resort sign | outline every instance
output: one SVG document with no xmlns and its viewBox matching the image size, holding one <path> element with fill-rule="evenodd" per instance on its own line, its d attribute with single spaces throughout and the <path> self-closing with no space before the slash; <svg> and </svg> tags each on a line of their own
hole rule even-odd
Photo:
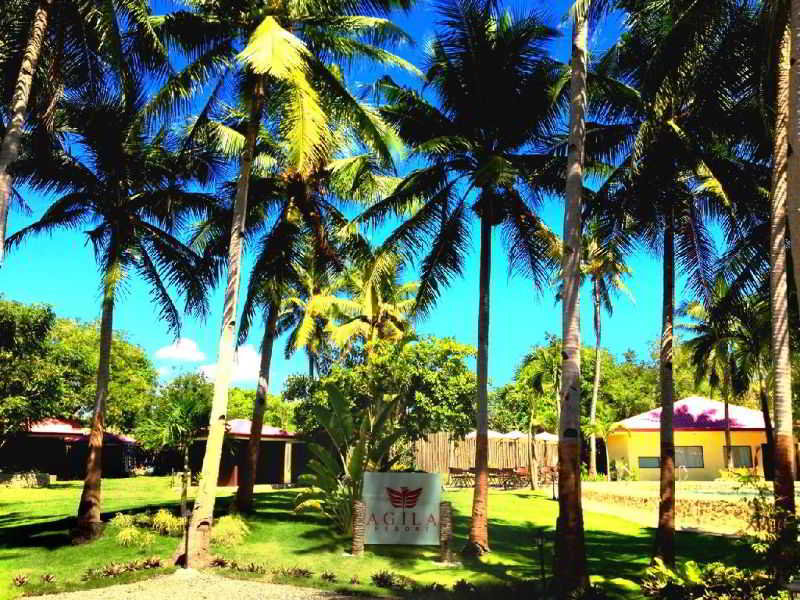
<svg viewBox="0 0 800 600">
<path fill-rule="evenodd" d="M 365 544 L 430 545 L 440 545 L 439 533 L 441 482 L 439 474 L 390 472 L 386 473 L 368 472 L 364 476 L 363 500 L 366 506 L 365 525 Z"/>
</svg>

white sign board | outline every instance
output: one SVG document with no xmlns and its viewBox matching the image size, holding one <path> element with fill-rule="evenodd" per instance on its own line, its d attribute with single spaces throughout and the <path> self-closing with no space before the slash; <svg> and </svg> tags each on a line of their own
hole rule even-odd
<svg viewBox="0 0 800 600">
<path fill-rule="evenodd" d="M 439 545 L 439 509 L 441 489 L 440 475 L 436 473 L 367 472 L 364 476 L 363 500 L 366 506 L 365 544 L 432 545 Z"/>
</svg>

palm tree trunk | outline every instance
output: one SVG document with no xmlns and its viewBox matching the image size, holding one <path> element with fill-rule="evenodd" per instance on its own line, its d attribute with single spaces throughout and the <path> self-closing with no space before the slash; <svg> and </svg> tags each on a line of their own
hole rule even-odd
<svg viewBox="0 0 800 600">
<path fill-rule="evenodd" d="M 788 225 L 791 240 L 799 240 L 791 245 L 793 273 L 796 285 L 800 285 L 800 186 L 800 152 L 794 149 L 800 149 L 800 116 L 797 111 L 800 106 L 798 95 L 800 91 L 800 0 L 791 0 L 791 33 L 787 30 L 784 37 L 791 35 L 791 41 L 782 40 L 783 45 L 789 43 L 791 55 L 789 66 L 790 71 L 788 87 L 782 92 L 789 97 L 783 101 L 788 103 L 790 135 L 788 142 L 788 180 L 789 192 L 787 197 Z M 797 298 L 800 307 L 800 293 Z"/>
<path fill-rule="evenodd" d="M 188 493 L 190 473 L 190 465 L 189 454 L 191 441 L 188 441 L 183 448 L 183 464 L 182 483 L 180 507 L 181 515 L 183 519 L 187 519 L 188 509 Z"/>
<path fill-rule="evenodd" d="M 731 435 L 729 413 L 730 375 L 730 369 L 727 357 L 723 373 L 723 391 L 724 407 L 725 429 L 725 459 L 726 469 L 730 471 L 734 469 L 733 461 Z"/>
<path fill-rule="evenodd" d="M 530 411 L 528 429 L 528 465 L 531 490 L 535 490 L 538 483 L 538 462 L 535 455 L 535 440 L 533 432 L 534 427 L 533 427 L 535 415 L 535 407 L 533 398 L 532 396 Z"/>
<path fill-rule="evenodd" d="M 86 541 L 95 538 L 102 532 L 101 505 L 102 455 L 104 432 L 104 422 L 110 375 L 110 359 L 112 342 L 114 298 L 113 286 L 107 284 L 104 296 L 100 332 L 100 349 L 94 409 L 89 440 L 85 480 L 77 515 L 77 526 L 72 536 L 75 541 Z"/>
<path fill-rule="evenodd" d="M 476 432 L 475 481 L 471 523 L 469 533 L 469 540 L 465 552 L 479 555 L 489 551 L 488 522 L 488 360 L 490 300 L 491 258 L 491 206 L 489 201 L 482 202 L 481 212 L 479 297 L 477 368 L 477 427 Z"/>
<path fill-rule="evenodd" d="M 593 282 L 594 312 L 594 325 L 596 337 L 595 359 L 593 388 L 590 409 L 590 424 L 592 428 L 590 436 L 589 474 L 594 478 L 597 474 L 597 460 L 596 437 L 593 429 L 596 421 L 596 411 L 599 392 L 601 371 L 600 359 L 601 337 L 601 305 L 598 284 L 595 278 Z"/>
<path fill-rule="evenodd" d="M 582 177 L 585 137 L 585 118 L 587 99 L 587 41 L 588 21 L 585 9 L 578 9 L 575 14 L 572 34 L 570 112 L 564 229 L 564 249 L 562 261 L 562 271 L 564 275 L 564 292 L 562 302 L 562 373 L 558 455 L 559 463 L 559 513 L 557 525 L 553 571 L 559 597 L 567 597 L 589 585 L 583 524 L 580 477 L 580 406 L 581 402 L 580 359 L 580 290 Z"/>
<path fill-rule="evenodd" d="M 795 524 L 794 467 L 794 445 L 792 424 L 791 369 L 790 364 L 786 254 L 787 216 L 786 211 L 787 187 L 789 99 L 789 36 L 785 35 L 781 47 L 781 57 L 777 88 L 776 117 L 771 199 L 770 236 L 770 303 L 772 318 L 772 332 L 771 341 L 775 386 L 774 406 L 775 414 L 775 468 L 774 487 L 776 514 L 776 526 L 781 546 L 793 543 Z M 800 3 L 792 1 L 793 23 L 795 9 L 800 7 Z"/>
<path fill-rule="evenodd" d="M 675 281 L 674 276 L 674 213 L 671 207 L 667 213 L 664 237 L 663 280 L 663 308 L 660 356 L 660 388 L 662 409 L 660 423 L 660 443 L 661 447 L 660 468 L 660 496 L 658 526 L 655 541 L 654 557 L 659 558 L 667 565 L 674 565 L 675 561 L 674 539 L 675 535 L 675 453 L 673 419 L 674 386 L 673 381 L 673 334 Z"/>
<path fill-rule="evenodd" d="M 228 390 L 234 359 L 234 334 L 236 325 L 238 296 L 241 273 L 242 246 L 247 208 L 249 182 L 263 104 L 262 91 L 260 81 L 254 87 L 246 138 L 246 146 L 242 153 L 234 207 L 228 257 L 228 277 L 224 303 L 223 320 L 219 342 L 218 359 L 208 434 L 198 490 L 194 505 L 188 536 L 188 549 L 185 553 L 180 544 L 174 560 L 188 567 L 199 568 L 207 565 L 210 561 L 210 542 L 218 476 L 226 425 L 226 416 L 228 400 Z"/>
<path fill-rule="evenodd" d="M 310 350 L 308 353 L 308 365 L 309 377 L 312 381 L 314 378 L 314 358 L 313 354 Z"/>
<path fill-rule="evenodd" d="M 52 0 L 41 0 L 34 16 L 30 36 L 22 60 L 13 95 L 10 109 L 11 117 L 10 124 L 0 144 L 0 267 L 3 262 L 7 222 L 12 190 L 12 177 L 8 169 L 18 158 L 23 127 L 31 91 L 33 77 L 41 52 L 43 42 L 47 29 Z"/>
<path fill-rule="evenodd" d="M 273 347 L 276 336 L 276 327 L 278 310 L 273 302 L 268 308 L 268 316 L 262 345 L 258 384 L 254 404 L 250 435 L 247 448 L 247 463 L 241 471 L 239 485 L 237 490 L 236 505 L 240 512 L 248 513 L 252 511 L 253 506 L 253 492 L 257 469 L 262 430 L 269 386 L 269 377 Z"/>
<path fill-rule="evenodd" d="M 775 455 L 774 434 L 771 421 L 767 392 L 764 387 L 763 380 L 759 373 L 759 392 L 760 404 L 765 426 L 766 444 L 767 448 L 762 457 L 763 470 L 765 478 L 768 476 L 766 465 L 767 460 L 766 456 L 770 456 L 770 465 L 774 466 L 772 461 Z M 774 468 L 773 473 L 769 478 L 774 480 Z"/>
</svg>

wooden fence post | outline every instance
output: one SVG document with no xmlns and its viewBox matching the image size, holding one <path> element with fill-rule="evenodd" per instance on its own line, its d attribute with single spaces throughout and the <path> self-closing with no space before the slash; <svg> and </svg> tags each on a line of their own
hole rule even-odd
<svg viewBox="0 0 800 600">
<path fill-rule="evenodd" d="M 365 533 L 366 507 L 364 502 L 356 499 L 353 503 L 353 529 L 352 552 L 352 556 L 360 556 L 363 554 L 365 545 Z"/>
<path fill-rule="evenodd" d="M 445 501 L 440 503 L 439 520 L 440 518 L 440 558 L 441 562 L 446 563 L 452 562 L 452 506 L 450 502 Z"/>
</svg>

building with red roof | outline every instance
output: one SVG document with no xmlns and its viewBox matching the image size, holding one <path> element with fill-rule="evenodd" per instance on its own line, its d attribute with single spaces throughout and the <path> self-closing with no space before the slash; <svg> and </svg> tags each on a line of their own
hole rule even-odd
<svg viewBox="0 0 800 600">
<path fill-rule="evenodd" d="M 32 470 L 55 475 L 60 480 L 79 480 L 84 478 L 88 448 L 89 429 L 75 420 L 48 418 L 31 424 L 28 429 L 9 438 L 0 448 L 0 469 L 7 471 L 23 471 Z M 102 457 L 104 477 L 124 477 L 130 474 L 134 466 L 137 443 L 134 439 L 124 435 L 105 432 L 104 436 Z"/>
<path fill-rule="evenodd" d="M 306 446 L 297 434 L 281 428 L 264 425 L 261 430 L 259 456 L 255 484 L 279 484 L 288 485 L 295 481 L 308 460 Z M 239 482 L 239 474 L 246 464 L 247 456 L 247 448 L 251 430 L 251 421 L 247 419 L 232 419 L 227 422 L 225 441 L 219 471 L 218 486 L 237 486 Z M 205 448 L 206 434 L 198 437 L 190 449 L 190 467 L 193 473 L 201 472 Z M 167 466 L 177 471 L 181 470 L 180 458 L 176 454 Z"/>
<path fill-rule="evenodd" d="M 726 420 L 724 403 L 693 395 L 674 403 L 673 419 L 675 435 L 677 477 L 682 479 L 697 480 L 712 480 L 718 478 L 725 467 L 725 440 Z M 660 475 L 660 428 L 661 408 L 657 408 L 621 421 L 608 437 L 608 459 L 637 472 L 641 480 L 658 480 Z M 735 469 L 746 468 L 763 476 L 766 438 L 763 414 L 759 411 L 729 403 L 728 418 L 731 434 L 731 452 Z"/>
</svg>

